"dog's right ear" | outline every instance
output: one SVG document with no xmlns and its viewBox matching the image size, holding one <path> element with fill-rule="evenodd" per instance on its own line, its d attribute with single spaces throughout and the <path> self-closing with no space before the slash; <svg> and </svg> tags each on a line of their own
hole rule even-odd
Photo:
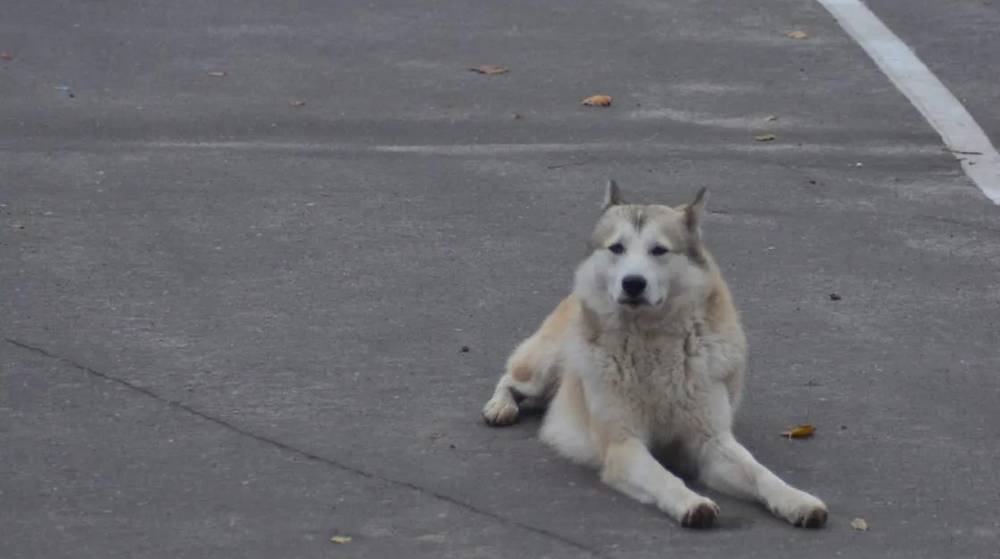
<svg viewBox="0 0 1000 559">
<path fill-rule="evenodd" d="M 618 185 L 615 180 L 609 179 L 606 189 L 602 210 L 606 210 L 612 206 L 621 205 L 624 203 Z"/>
</svg>

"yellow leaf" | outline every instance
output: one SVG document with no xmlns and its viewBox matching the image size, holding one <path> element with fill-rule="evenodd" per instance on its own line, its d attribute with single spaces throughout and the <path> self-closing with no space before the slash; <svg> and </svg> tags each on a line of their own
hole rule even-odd
<svg viewBox="0 0 1000 559">
<path fill-rule="evenodd" d="M 785 432 L 781 433 L 782 436 L 789 438 L 807 438 L 812 436 L 816 431 L 815 427 L 810 424 L 804 424 L 795 427 Z"/>
<path fill-rule="evenodd" d="M 613 100 L 612 96 L 606 95 L 593 95 L 586 98 L 582 100 L 581 104 L 587 106 L 593 106 L 606 107 L 611 105 Z"/>
<path fill-rule="evenodd" d="M 776 135 L 772 134 L 764 134 L 760 135 L 754 136 L 754 139 L 759 142 L 767 142 L 772 141 L 776 139 Z"/>
<path fill-rule="evenodd" d="M 343 544 L 350 543 L 353 539 L 349 536 L 339 535 L 335 535 L 330 538 L 330 542 L 337 544 Z"/>
<path fill-rule="evenodd" d="M 475 67 L 468 69 L 481 74 L 491 75 L 495 75 L 507 73 L 509 70 L 505 67 L 497 65 L 490 64 L 486 64 Z"/>
<path fill-rule="evenodd" d="M 868 527 L 867 522 L 862 518 L 858 517 L 853 519 L 850 524 L 851 528 L 857 531 L 867 531 Z"/>
<path fill-rule="evenodd" d="M 786 36 L 793 39 L 802 40 L 807 38 L 810 36 L 805 32 L 800 30 L 796 30 L 787 33 Z"/>
</svg>

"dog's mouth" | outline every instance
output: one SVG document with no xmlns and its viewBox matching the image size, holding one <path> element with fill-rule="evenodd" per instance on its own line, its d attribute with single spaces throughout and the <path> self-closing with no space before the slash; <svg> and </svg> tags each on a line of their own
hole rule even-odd
<svg viewBox="0 0 1000 559">
<path fill-rule="evenodd" d="M 650 301 L 643 296 L 633 297 L 623 296 L 617 300 L 618 305 L 634 310 L 647 309 L 658 309 L 664 301 L 664 299 L 659 299 L 655 301 Z"/>
</svg>

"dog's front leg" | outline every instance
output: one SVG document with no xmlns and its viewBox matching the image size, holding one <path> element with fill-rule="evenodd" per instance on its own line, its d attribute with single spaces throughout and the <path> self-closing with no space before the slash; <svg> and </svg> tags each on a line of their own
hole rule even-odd
<svg viewBox="0 0 1000 559">
<path fill-rule="evenodd" d="M 692 491 L 677 477 L 664 468 L 650 453 L 647 447 L 635 436 L 624 436 L 606 446 L 601 474 L 602 481 L 643 503 L 652 503 L 686 527 L 697 528 L 710 528 L 719 514 L 719 508 L 713 501 Z"/>
<path fill-rule="evenodd" d="M 809 528 L 820 528 L 825 524 L 827 517 L 826 505 L 819 499 L 789 485 L 765 467 L 756 461 L 749 451 L 734 439 L 730 432 L 708 440 L 701 449 L 699 464 L 699 477 L 707 486 L 725 493 L 757 500 L 763 503 L 776 515 L 797 526 Z"/>
</svg>

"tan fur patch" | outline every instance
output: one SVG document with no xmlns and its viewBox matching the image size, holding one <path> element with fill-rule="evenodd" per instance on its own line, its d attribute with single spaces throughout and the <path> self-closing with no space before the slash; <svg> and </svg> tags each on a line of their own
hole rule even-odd
<svg viewBox="0 0 1000 559">
<path fill-rule="evenodd" d="M 532 369 L 526 364 L 520 364 L 515 366 L 511 374 L 514 380 L 525 383 L 530 381 L 532 377 L 533 373 Z"/>
<path fill-rule="evenodd" d="M 586 340 L 592 344 L 596 343 L 600 336 L 601 330 L 600 321 L 596 313 L 585 305 L 581 304 L 582 310 L 582 332 Z"/>
<path fill-rule="evenodd" d="M 717 331 L 726 325 L 739 321 L 737 313 L 735 309 L 729 289 L 724 280 L 716 273 L 712 281 L 713 285 L 708 295 L 706 302 L 705 316 L 707 321 L 712 328 Z"/>
<path fill-rule="evenodd" d="M 579 307 L 579 302 L 574 295 L 570 295 L 562 300 L 555 310 L 550 314 L 544 322 L 540 330 L 540 335 L 547 338 L 557 338 L 563 335 L 570 324 L 573 320 Z"/>
</svg>

